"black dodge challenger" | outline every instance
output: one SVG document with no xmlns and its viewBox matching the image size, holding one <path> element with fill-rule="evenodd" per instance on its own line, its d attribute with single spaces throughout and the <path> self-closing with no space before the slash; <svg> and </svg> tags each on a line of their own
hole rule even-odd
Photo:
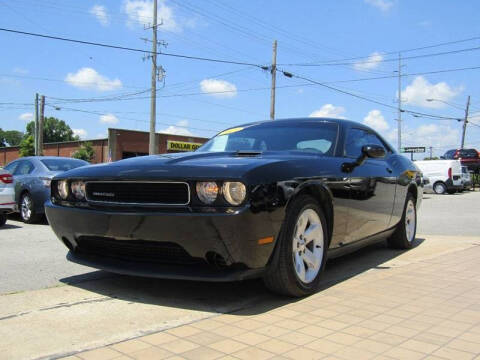
<svg viewBox="0 0 480 360">
<path fill-rule="evenodd" d="M 58 237 L 70 250 L 67 257 L 70 261 L 113 272 L 144 276 L 177 279 L 197 279 L 207 281 L 228 281 L 262 276 L 269 289 L 293 296 L 305 295 L 316 291 L 327 258 L 336 257 L 374 242 L 387 239 L 392 247 L 408 249 L 415 238 L 418 209 L 422 201 L 423 189 L 422 174 L 412 162 L 398 153 L 375 131 L 359 123 L 343 120 L 323 118 L 307 118 L 259 122 L 228 129 L 219 133 L 195 152 L 147 156 L 75 169 L 55 177 L 51 183 L 51 201 L 46 204 L 46 213 L 50 224 Z"/>
</svg>

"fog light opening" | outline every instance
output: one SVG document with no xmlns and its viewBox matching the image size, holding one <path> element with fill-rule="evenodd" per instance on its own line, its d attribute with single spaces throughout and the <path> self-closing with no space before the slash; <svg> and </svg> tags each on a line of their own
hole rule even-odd
<svg viewBox="0 0 480 360">
<path fill-rule="evenodd" d="M 227 264 L 225 258 L 221 255 L 213 251 L 211 251 L 206 253 L 206 260 L 209 265 L 219 269 L 226 268 Z"/>
</svg>

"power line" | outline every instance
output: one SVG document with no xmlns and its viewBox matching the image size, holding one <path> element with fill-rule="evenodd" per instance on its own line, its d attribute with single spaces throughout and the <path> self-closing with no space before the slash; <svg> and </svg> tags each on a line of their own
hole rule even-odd
<svg viewBox="0 0 480 360">
<path fill-rule="evenodd" d="M 291 73 L 286 71 L 280 70 L 283 74 L 285 76 L 289 78 L 298 78 L 329 89 L 347 95 L 382 106 L 397 110 L 397 107 L 392 105 L 388 104 L 360 95 L 347 91 L 336 88 L 326 84 L 298 75 Z M 419 112 L 410 110 L 402 109 L 402 113 L 409 113 L 415 116 L 415 115 L 429 118 L 439 120 L 453 120 L 460 121 L 463 119 L 441 116 Z"/>
<path fill-rule="evenodd" d="M 74 39 L 42 34 L 10 29 L 4 28 L 0 28 L 0 31 L 30 36 L 75 43 L 86 45 L 96 46 L 140 53 L 154 54 L 152 51 L 141 49 L 109 44 Z M 235 61 L 228 60 L 194 56 L 173 53 L 161 52 L 155 52 L 157 55 L 174 57 L 192 60 L 205 61 L 211 62 L 231 64 L 237 65 L 252 66 L 265 70 L 269 67 L 261 65 L 247 62 Z"/>
<path fill-rule="evenodd" d="M 411 48 L 393 51 L 383 52 L 379 52 L 380 55 L 390 55 L 400 53 L 412 52 L 437 47 L 449 45 L 476 40 L 480 40 L 480 36 L 463 39 L 446 42 L 439 43 L 431 45 L 422 46 L 422 47 Z M 321 63 L 341 62 L 353 60 L 357 60 L 366 59 L 370 58 L 371 54 L 370 55 L 364 56 L 354 57 L 325 61 Z"/>
<path fill-rule="evenodd" d="M 169 123 L 157 122 L 155 123 L 159 125 L 170 126 L 181 127 L 181 128 L 197 130 L 202 131 L 218 132 L 218 129 L 211 129 L 201 128 Z M 61 110 L 62 110 L 85 113 L 95 115 L 107 115 L 108 113 L 99 112 L 73 108 L 61 108 Z M 139 122 L 150 123 L 150 121 L 148 120 L 139 119 L 121 116 L 117 116 L 117 118 L 124 120 Z M 46 105 L 50 107 L 54 108 L 56 107 L 51 105 L 47 104 Z"/>
<path fill-rule="evenodd" d="M 480 47 L 470 47 L 472 48 L 461 49 L 435 53 L 417 55 L 402 57 L 403 60 L 431 57 L 467 52 L 480 50 Z M 295 66 L 308 67 L 331 66 L 354 65 L 358 62 L 333 62 L 329 63 L 307 63 L 285 64 L 279 64 L 285 66 Z M 389 59 L 376 60 L 372 60 L 362 61 L 362 64 L 375 63 L 387 62 L 398 61 L 398 58 L 387 58 Z"/>
</svg>

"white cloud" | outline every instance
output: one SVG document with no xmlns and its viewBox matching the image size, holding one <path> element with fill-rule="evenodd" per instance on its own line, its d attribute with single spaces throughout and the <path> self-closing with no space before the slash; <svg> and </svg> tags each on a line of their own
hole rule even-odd
<svg viewBox="0 0 480 360">
<path fill-rule="evenodd" d="M 364 0 L 365 2 L 366 3 L 375 7 L 384 12 L 386 12 L 390 10 L 393 6 L 394 5 L 394 1 L 390 0 Z"/>
<path fill-rule="evenodd" d="M 122 88 L 122 82 L 118 78 L 113 80 L 110 79 L 98 73 L 94 68 L 85 67 L 80 69 L 75 73 L 68 73 L 65 79 L 66 83 L 67 82 L 71 85 L 79 88 L 96 90 L 101 91 L 107 91 L 114 90 Z"/>
<path fill-rule="evenodd" d="M 85 138 L 87 135 L 88 134 L 86 130 L 84 129 L 72 129 L 74 134 L 74 135 L 78 136 L 82 139 L 86 139 Z"/>
<path fill-rule="evenodd" d="M 381 62 L 382 62 L 384 57 L 380 53 L 376 52 L 373 52 L 369 57 L 364 60 L 357 61 L 354 65 L 354 69 L 358 70 L 359 71 L 373 69 L 379 66 Z"/>
<path fill-rule="evenodd" d="M 109 124 L 117 124 L 119 120 L 118 119 L 116 116 L 110 113 L 99 116 L 101 117 L 100 118 L 100 122 L 102 123 Z"/>
<path fill-rule="evenodd" d="M 95 4 L 89 11 L 93 16 L 95 16 L 101 25 L 105 26 L 109 25 L 110 21 L 110 19 L 105 6 Z"/>
<path fill-rule="evenodd" d="M 379 132 L 384 132 L 384 131 L 388 130 L 389 126 L 387 122 L 381 113 L 381 111 L 375 109 L 370 111 L 364 119 L 363 122 L 365 125 L 369 126 L 375 130 Z"/>
<path fill-rule="evenodd" d="M 187 128 L 189 124 L 190 123 L 186 120 L 182 120 L 178 122 L 177 121 L 176 125 L 172 125 L 162 130 L 160 130 L 160 133 L 165 133 L 177 135 L 193 136 L 193 135 Z"/>
<path fill-rule="evenodd" d="M 414 128 L 412 128 L 405 126 L 402 129 L 402 146 L 423 146 L 428 147 L 432 146 L 435 150 L 437 154 L 443 154 L 448 149 L 458 146 L 460 141 L 460 129 L 454 128 L 449 125 L 425 124 Z M 397 141 L 397 129 L 395 128 L 385 136 L 396 148 Z"/>
<path fill-rule="evenodd" d="M 153 24 L 153 2 L 150 0 L 125 0 L 123 3 L 123 10 L 127 15 L 127 26 L 134 27 L 135 25 L 150 26 Z M 180 32 L 181 28 L 176 20 L 172 8 L 168 6 L 162 1 L 159 1 L 157 9 L 157 24 L 163 23 L 157 29 L 161 31 Z"/>
<path fill-rule="evenodd" d="M 345 108 L 341 106 L 335 106 L 331 104 L 325 104 L 319 109 L 313 112 L 308 116 L 311 117 L 322 117 L 333 118 L 344 119 L 346 118 L 342 115 L 346 112 Z"/>
<path fill-rule="evenodd" d="M 224 80 L 210 79 L 205 79 L 200 82 L 201 91 L 204 93 L 209 94 L 213 96 L 220 97 L 234 97 L 237 93 L 237 89 L 235 85 L 229 82 Z"/>
<path fill-rule="evenodd" d="M 14 73 L 17 74 L 23 75 L 28 74 L 29 71 L 26 69 L 19 67 L 14 67 L 13 70 Z"/>
<path fill-rule="evenodd" d="M 422 76 L 419 76 L 414 79 L 412 83 L 405 88 L 401 93 L 402 101 L 407 104 L 430 108 L 441 108 L 447 105 L 441 101 L 448 101 L 447 102 L 462 92 L 463 88 L 462 87 L 452 88 L 445 82 L 440 82 L 436 84 L 432 84 Z M 442 100 L 440 101 L 426 101 L 427 99 L 431 99 Z"/>
<path fill-rule="evenodd" d="M 21 113 L 23 114 L 19 115 L 19 119 L 25 121 L 31 121 L 33 118 L 33 113 L 32 113 L 26 112 L 28 113 Z"/>
</svg>

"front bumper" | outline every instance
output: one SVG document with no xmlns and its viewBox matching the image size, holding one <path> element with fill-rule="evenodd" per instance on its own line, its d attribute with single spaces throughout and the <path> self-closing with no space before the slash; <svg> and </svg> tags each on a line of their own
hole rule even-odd
<svg viewBox="0 0 480 360">
<path fill-rule="evenodd" d="M 181 212 L 111 211 L 58 206 L 47 201 L 45 208 L 48 220 L 57 236 L 70 250 L 68 259 L 74 262 L 114 272 L 144 276 L 180 279 L 195 279 L 215 281 L 239 280 L 260 275 L 267 264 L 273 251 L 283 218 L 283 209 L 253 213 L 248 206 L 239 209 L 221 212 L 216 211 L 208 212 Z M 162 261 L 151 261 L 151 255 L 140 259 L 135 256 L 144 245 L 149 249 L 156 249 L 159 244 L 171 244 L 184 250 L 193 261 L 189 263 L 176 263 L 175 259 L 171 259 L 166 263 Z M 90 244 L 103 244 L 100 251 L 91 252 L 82 247 L 86 238 Z M 124 248 L 121 257 L 114 251 L 117 245 L 131 250 L 132 258 L 126 257 Z M 258 240 L 273 236 L 274 242 L 259 245 Z"/>
</svg>

